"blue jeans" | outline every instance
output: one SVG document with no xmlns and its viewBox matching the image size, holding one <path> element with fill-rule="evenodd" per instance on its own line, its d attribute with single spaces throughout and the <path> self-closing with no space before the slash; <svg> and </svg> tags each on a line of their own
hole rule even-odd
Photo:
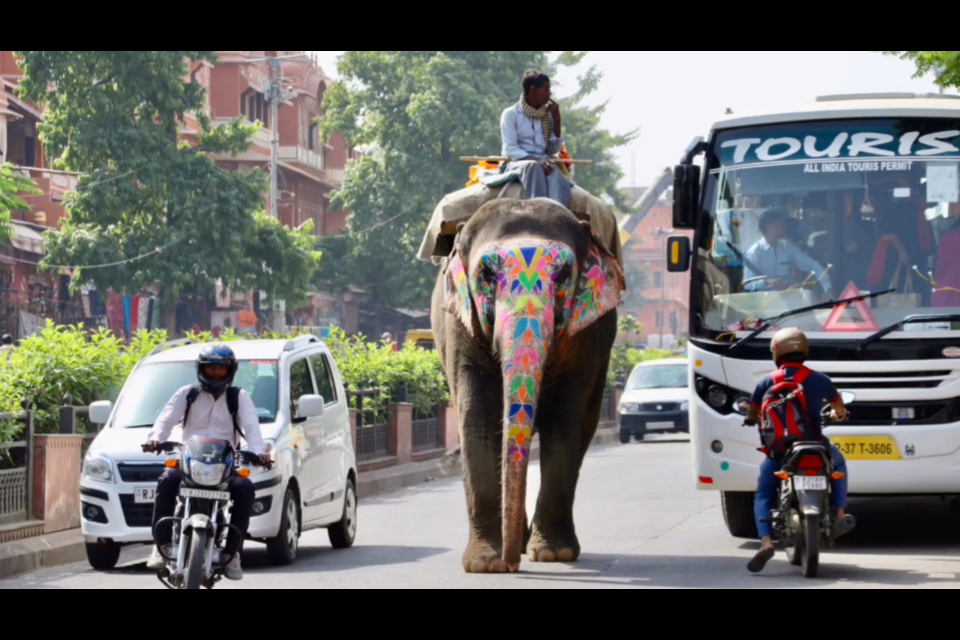
<svg viewBox="0 0 960 640">
<path fill-rule="evenodd" d="M 760 521 L 768 518 L 776 503 L 780 481 L 775 474 L 781 469 L 781 464 L 771 459 L 767 458 L 761 466 L 755 502 L 755 515 L 759 534 L 761 538 L 773 538 L 773 530 L 772 525 Z M 847 505 L 848 485 L 848 480 L 845 476 L 842 480 L 832 482 L 832 502 L 835 509 L 846 509 Z M 846 461 L 841 452 L 831 442 L 830 447 L 835 472 L 846 474 L 847 470 Z"/>
</svg>

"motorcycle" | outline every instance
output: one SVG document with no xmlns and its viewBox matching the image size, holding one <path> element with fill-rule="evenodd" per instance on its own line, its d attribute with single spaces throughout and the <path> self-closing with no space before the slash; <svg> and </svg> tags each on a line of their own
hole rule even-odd
<svg viewBox="0 0 960 640">
<path fill-rule="evenodd" d="M 837 511 L 832 505 L 832 480 L 842 480 L 844 476 L 834 471 L 831 450 L 824 443 L 805 441 L 799 437 L 788 437 L 784 442 L 788 449 L 780 470 L 776 475 L 781 481 L 779 501 L 779 508 L 772 511 L 764 522 L 771 524 L 777 538 L 783 545 L 791 565 L 801 567 L 804 578 L 816 578 L 819 571 L 819 558 L 822 547 L 833 548 L 838 538 L 850 532 L 837 518 Z M 856 399 L 855 393 L 842 392 L 843 403 L 848 405 Z M 831 410 L 827 405 L 820 414 L 825 425 L 830 420 Z M 745 423 L 744 426 L 758 426 L 757 423 Z M 764 428 L 760 425 L 762 439 Z"/>
<path fill-rule="evenodd" d="M 167 567 L 158 572 L 158 578 L 168 589 L 212 589 L 223 577 L 224 568 L 234 559 L 223 552 L 229 530 L 234 527 L 227 522 L 225 511 L 232 499 L 227 487 L 234 476 L 247 477 L 251 475 L 250 466 L 262 466 L 257 455 L 246 451 L 235 451 L 230 442 L 225 440 L 193 437 L 183 444 L 174 442 L 161 443 L 156 450 L 156 454 L 180 452 L 166 461 L 167 468 L 180 470 L 182 480 L 174 516 L 161 519 L 152 530 L 155 538 L 158 526 L 173 526 L 172 548 L 176 557 L 167 557 L 161 548 L 161 553 L 167 562 Z M 143 451 L 150 452 L 148 445 L 143 445 Z"/>
</svg>

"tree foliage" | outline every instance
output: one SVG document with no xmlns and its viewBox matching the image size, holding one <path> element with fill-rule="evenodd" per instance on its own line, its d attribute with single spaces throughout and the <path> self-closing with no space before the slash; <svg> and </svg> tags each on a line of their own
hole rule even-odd
<svg viewBox="0 0 960 640">
<path fill-rule="evenodd" d="M 15 166 L 8 163 L 0 165 L 0 241 L 9 240 L 12 236 L 10 225 L 12 211 L 29 210 L 29 206 L 20 196 L 24 194 L 39 194 L 43 192 L 36 187 L 34 182 L 15 173 Z"/>
<path fill-rule="evenodd" d="M 944 87 L 960 87 L 960 51 L 882 51 L 883 54 L 896 57 L 913 62 L 917 69 L 914 78 L 920 78 L 939 69 L 941 74 L 936 83 Z"/>
<path fill-rule="evenodd" d="M 364 286 L 379 303 L 394 307 L 426 308 L 437 271 L 415 257 L 433 210 L 443 196 L 466 186 L 469 165 L 459 162 L 459 156 L 501 154 L 500 113 L 520 98 L 522 73 L 536 66 L 553 77 L 559 68 L 581 64 L 587 52 L 563 52 L 551 58 L 549 51 L 348 51 L 339 62 L 341 81 L 326 91 L 322 127 L 325 136 L 339 130 L 352 144 L 370 149 L 368 155 L 348 167 L 342 188 L 336 192 L 332 207 L 353 212 L 345 237 L 324 239 L 323 249 L 331 258 L 320 269 L 322 283 L 336 290 L 352 283 Z M 587 106 L 586 99 L 595 92 L 603 75 L 594 66 L 579 78 L 576 90 L 563 98 L 563 88 L 554 80 L 554 94 L 561 107 L 568 150 L 574 157 L 594 160 L 594 167 L 577 166 L 576 180 L 581 187 L 597 195 L 608 194 L 618 203 L 622 196 L 615 186 L 622 176 L 612 150 L 631 142 L 637 131 L 617 136 L 599 127 L 606 105 Z"/>
<path fill-rule="evenodd" d="M 39 137 L 60 168 L 84 174 L 66 202 L 70 214 L 59 233 L 48 234 L 46 264 L 97 265 L 127 261 L 172 244 L 160 253 L 108 268 L 79 269 L 78 278 L 94 282 L 100 290 L 140 291 L 160 280 L 168 294 L 176 295 L 183 290 L 210 293 L 217 279 L 235 291 L 263 290 L 291 302 L 300 302 L 310 290 L 319 259 L 309 225 L 299 232 L 286 229 L 263 213 L 263 196 L 268 187 L 263 171 L 229 172 L 217 166 L 212 154 L 245 152 L 257 127 L 238 119 L 218 128 L 204 111 L 205 89 L 191 80 L 189 62 L 215 61 L 214 51 L 18 51 L 24 72 L 20 95 L 47 106 Z M 198 147 L 179 140 L 188 114 L 199 122 Z"/>
</svg>

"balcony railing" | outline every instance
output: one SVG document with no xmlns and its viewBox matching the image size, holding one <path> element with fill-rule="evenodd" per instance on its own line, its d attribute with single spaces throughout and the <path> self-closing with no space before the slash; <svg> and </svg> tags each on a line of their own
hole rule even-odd
<svg viewBox="0 0 960 640">
<path fill-rule="evenodd" d="M 313 168 L 320 171 L 325 171 L 325 160 L 323 154 L 298 146 L 280 146 L 278 150 L 278 155 L 281 160 L 292 162 L 296 162 Z"/>
</svg>

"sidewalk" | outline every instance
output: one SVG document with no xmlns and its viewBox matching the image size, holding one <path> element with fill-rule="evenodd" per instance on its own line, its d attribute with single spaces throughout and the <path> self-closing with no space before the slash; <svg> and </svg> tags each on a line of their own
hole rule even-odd
<svg viewBox="0 0 960 640">
<path fill-rule="evenodd" d="M 36 537 L 0 545 L 0 580 L 40 569 L 86 561 L 85 543 L 79 529 L 49 535 Z M 415 463 L 361 474 L 358 490 L 361 505 L 364 498 L 390 493 L 444 478 L 461 476 L 460 455 L 456 453 L 442 458 L 420 463 Z M 619 431 L 614 422 L 601 423 L 592 446 L 611 444 L 619 442 Z M 532 444 L 531 460 L 539 460 L 539 441 L 535 438 Z"/>
</svg>

